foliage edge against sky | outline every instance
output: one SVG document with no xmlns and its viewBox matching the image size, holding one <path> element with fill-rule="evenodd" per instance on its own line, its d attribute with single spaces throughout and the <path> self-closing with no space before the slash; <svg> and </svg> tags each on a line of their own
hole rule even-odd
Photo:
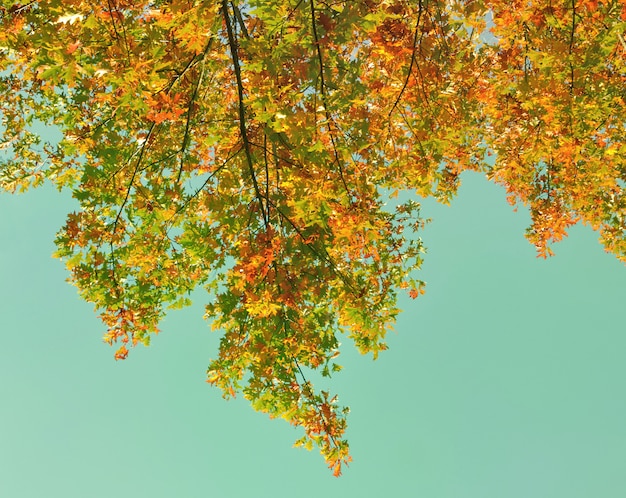
<svg viewBox="0 0 626 498">
<path fill-rule="evenodd" d="M 209 293 L 206 315 L 223 333 L 217 358 L 208 367 L 208 381 L 229 396 L 241 391 L 254 408 L 303 428 L 302 447 L 318 446 L 336 476 L 350 459 L 345 435 L 347 410 L 329 392 L 314 390 L 307 377 L 313 369 L 328 377 L 338 370 L 339 333 L 347 333 L 361 352 L 376 355 L 385 348 L 384 337 L 397 316 L 397 289 L 406 289 L 413 298 L 423 293 L 423 283 L 414 277 L 424 251 L 416 235 L 423 223 L 415 200 L 387 207 L 388 196 L 405 190 L 447 202 L 454 196 L 463 170 L 481 171 L 506 188 L 511 202 L 528 205 L 533 220 L 527 235 L 543 258 L 551 253 L 550 244 L 566 235 L 567 228 L 580 220 L 598 230 L 605 248 L 626 262 L 624 128 L 626 6 L 617 1 L 517 2 L 505 1 L 289 1 L 207 2 L 178 0 L 154 2 L 56 0 L 25 3 L 3 2 L 0 11 L 0 83 L 3 132 L 0 183 L 5 191 L 19 192 L 47 181 L 71 191 L 80 204 L 57 236 L 58 256 L 65 260 L 81 296 L 95 306 L 107 328 L 104 340 L 117 346 L 116 359 L 126 358 L 130 345 L 148 344 L 166 310 L 189 304 L 188 294 L 200 285 Z M 52 142 L 36 132 L 43 125 L 60 131 L 61 138 Z"/>
</svg>

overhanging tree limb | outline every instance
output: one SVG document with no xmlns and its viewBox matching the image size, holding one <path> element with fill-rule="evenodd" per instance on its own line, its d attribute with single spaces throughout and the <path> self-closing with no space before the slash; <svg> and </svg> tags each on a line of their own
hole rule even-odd
<svg viewBox="0 0 626 498">
<path fill-rule="evenodd" d="M 241 68 L 239 62 L 237 41 L 235 40 L 228 9 L 228 4 L 227 0 L 222 0 L 222 12 L 226 27 L 231 57 L 236 78 L 238 98 L 238 120 L 249 172 L 265 226 L 269 224 L 269 220 L 263 196 L 259 187 L 256 176 L 247 129 L 245 111 L 244 90 L 241 73 Z"/>
</svg>

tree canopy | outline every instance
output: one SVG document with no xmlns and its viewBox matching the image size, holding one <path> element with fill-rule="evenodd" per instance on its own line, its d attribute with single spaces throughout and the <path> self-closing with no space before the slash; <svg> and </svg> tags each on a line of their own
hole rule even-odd
<svg viewBox="0 0 626 498">
<path fill-rule="evenodd" d="M 298 445 L 317 446 L 336 476 L 350 459 L 345 433 L 347 412 L 329 392 L 315 391 L 309 379 L 313 370 L 327 377 L 339 370 L 339 334 L 348 334 L 360 352 L 378 355 L 398 313 L 397 292 L 403 288 L 415 299 L 425 288 L 416 275 L 424 250 L 417 235 L 422 224 L 417 198 L 432 196 L 445 203 L 454 197 L 462 171 L 479 171 L 506 188 L 511 204 L 528 205 L 533 222 L 526 235 L 543 258 L 578 220 L 598 230 L 605 249 L 626 262 L 626 130 L 622 114 L 626 92 L 626 3 L 616 0 L 362 0 L 132 1 L 36 0 L 26 3 L 3 1 L 0 10 L 0 108 L 2 128 L 0 184 L 5 191 L 20 192 L 48 181 L 71 192 L 80 205 L 57 235 L 58 256 L 65 260 L 82 298 L 94 304 L 106 328 L 105 341 L 117 345 L 116 359 L 125 359 L 132 345 L 148 344 L 166 310 L 189 305 L 189 293 L 199 286 L 207 290 L 206 318 L 223 333 L 218 354 L 208 367 L 208 381 L 229 397 L 241 391 L 256 409 L 305 429 Z M 398 202 L 398 192 L 411 192 L 410 201 Z"/>
</svg>

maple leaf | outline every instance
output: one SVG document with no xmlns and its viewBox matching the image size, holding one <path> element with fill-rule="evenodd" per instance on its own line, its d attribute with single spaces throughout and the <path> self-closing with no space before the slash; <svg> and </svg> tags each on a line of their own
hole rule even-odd
<svg viewBox="0 0 626 498">
<path fill-rule="evenodd" d="M 127 348 L 123 345 L 116 351 L 115 355 L 115 359 L 118 360 L 122 359 L 122 360 L 127 358 L 128 352 Z"/>
<path fill-rule="evenodd" d="M 76 41 L 76 42 L 69 44 L 66 50 L 67 53 L 70 54 L 74 53 L 78 48 L 81 44 L 80 41 Z"/>
</svg>

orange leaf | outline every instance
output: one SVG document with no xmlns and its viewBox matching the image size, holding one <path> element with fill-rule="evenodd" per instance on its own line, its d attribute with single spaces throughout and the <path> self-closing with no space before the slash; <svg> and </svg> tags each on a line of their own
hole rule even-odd
<svg viewBox="0 0 626 498">
<path fill-rule="evenodd" d="M 116 352 L 114 358 L 115 356 L 115 360 L 126 359 L 126 358 L 128 355 L 128 351 L 126 347 L 125 346 L 121 346 Z"/>
<path fill-rule="evenodd" d="M 66 50 L 67 54 L 71 54 L 75 52 L 77 50 L 80 45 L 80 41 L 76 41 L 76 42 L 69 44 Z"/>
</svg>

